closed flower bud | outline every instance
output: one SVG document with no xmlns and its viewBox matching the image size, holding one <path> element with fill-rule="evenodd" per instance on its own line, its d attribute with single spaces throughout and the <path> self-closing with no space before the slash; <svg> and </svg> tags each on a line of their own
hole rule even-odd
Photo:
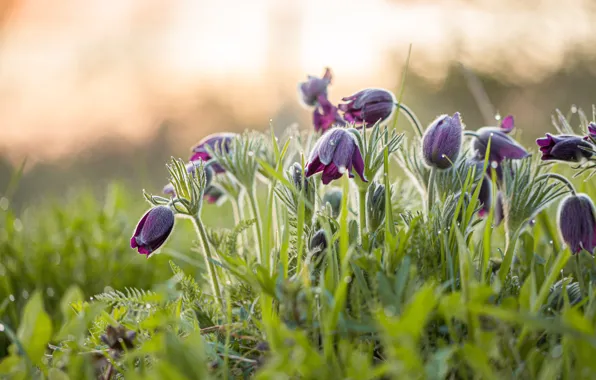
<svg viewBox="0 0 596 380">
<path fill-rule="evenodd" d="M 561 202 L 558 214 L 558 225 L 562 238 L 574 254 L 579 252 L 584 249 L 592 253 L 596 245 L 596 214 L 593 202 L 586 194 L 579 194 L 577 195 L 570 195 Z"/>
<path fill-rule="evenodd" d="M 331 208 L 333 217 L 336 218 L 339 216 L 341 209 L 342 192 L 339 188 L 335 188 L 326 192 L 323 197 L 322 201 L 324 206 L 327 204 L 329 204 Z"/>
<path fill-rule="evenodd" d="M 423 159 L 427 165 L 441 169 L 446 169 L 452 166 L 456 160 L 461 149 L 462 135 L 461 115 L 457 112 L 452 117 L 445 115 L 440 116 L 432 122 L 425 132 L 422 142 L 422 147 Z"/>
<path fill-rule="evenodd" d="M 376 231 L 383 222 L 385 217 L 385 186 L 381 184 L 375 182 L 369 187 L 367 199 L 367 214 L 368 222 L 372 232 Z"/>
<path fill-rule="evenodd" d="M 332 76 L 331 70 L 327 67 L 324 74 L 322 78 L 318 78 L 313 76 L 308 76 L 308 80 L 304 82 L 299 83 L 298 87 L 299 93 L 299 97 L 302 102 L 305 106 L 313 107 L 317 105 L 320 95 L 326 98 L 327 94 L 327 87 L 331 84 Z"/>
<path fill-rule="evenodd" d="M 546 137 L 537 139 L 536 141 L 542 153 L 542 160 L 547 161 L 553 160 L 571 162 L 580 162 L 592 156 L 592 153 L 583 149 L 584 148 L 593 149 L 592 145 L 579 136 L 567 135 L 552 135 L 547 132 Z"/>
<path fill-rule="evenodd" d="M 208 150 L 220 149 L 226 152 L 228 151 L 231 143 L 236 136 L 234 133 L 217 133 L 205 137 L 192 148 L 192 154 L 189 161 L 199 161 L 209 162 L 212 158 Z M 225 170 L 218 163 L 214 162 L 212 164 L 212 168 L 215 173 L 223 173 Z"/>
<path fill-rule="evenodd" d="M 344 112 L 344 120 L 360 125 L 365 124 L 368 126 L 372 126 L 376 123 L 384 120 L 390 117 L 396 106 L 396 100 L 394 95 L 389 91 L 382 89 L 373 88 L 360 91 L 348 97 L 341 98 L 347 103 L 338 105 L 340 110 Z"/>
<path fill-rule="evenodd" d="M 363 181 L 367 181 L 364 175 L 364 163 L 362 155 L 355 136 L 345 128 L 335 128 L 323 135 L 317 142 L 312 151 L 306 167 L 306 177 L 309 177 L 317 173 L 322 172 L 322 178 L 323 184 L 328 184 L 333 180 L 341 178 L 346 171 L 352 179 L 354 176 L 352 170 L 353 168 Z"/>
<path fill-rule="evenodd" d="M 112 350 L 119 352 L 123 352 L 127 349 L 131 349 L 134 348 L 134 339 L 136 336 L 136 332 L 131 330 L 127 330 L 124 326 L 118 325 L 120 326 L 115 327 L 108 325 L 106 329 L 106 333 L 100 336 L 101 341 L 105 344 Z"/>
<path fill-rule="evenodd" d="M 136 248 L 140 254 L 145 254 L 147 257 L 161 246 L 169 236 L 173 228 L 175 219 L 174 213 L 169 207 L 163 206 L 156 206 L 147 212 L 140 220 L 135 230 L 130 242 L 132 249 Z"/>
<path fill-rule="evenodd" d="M 489 215 L 490 209 L 492 206 L 492 183 L 489 177 L 485 176 L 483 178 L 479 194 L 478 200 L 482 208 L 478 212 L 479 217 L 483 218 Z M 496 227 L 502 222 L 504 213 L 503 208 L 502 192 L 497 192 L 497 198 L 495 203 L 494 218 L 493 222 Z"/>
<path fill-rule="evenodd" d="M 344 119 L 339 115 L 338 108 L 334 105 L 327 99 L 326 95 L 320 95 L 318 99 L 318 104 L 313 113 L 313 124 L 315 131 L 320 132 L 325 132 L 335 125 L 336 126 L 344 126 L 346 123 Z"/>
<path fill-rule="evenodd" d="M 529 156 L 529 153 L 516 141 L 508 135 L 514 128 L 513 116 L 508 116 L 502 120 L 501 127 L 485 127 L 475 131 L 478 137 L 473 139 L 472 147 L 476 153 L 476 158 L 480 160 L 484 159 L 490 139 L 491 144 L 489 157 L 489 161 L 499 163 L 506 159 L 520 159 Z"/>
<path fill-rule="evenodd" d="M 571 282 L 571 279 L 565 278 L 552 285 L 550 289 L 550 294 L 547 303 L 549 307 L 557 311 L 562 309 L 565 302 L 565 298 L 567 298 L 570 305 L 573 306 L 581 302 L 582 300 L 582 296 L 581 289 L 578 282 Z M 563 289 L 566 289 L 567 297 L 565 297 Z"/>
<path fill-rule="evenodd" d="M 327 239 L 325 233 L 325 231 L 321 229 L 321 230 L 316 231 L 316 232 L 311 238 L 309 243 L 309 247 L 311 251 L 319 251 L 317 252 L 324 251 L 327 247 L 328 246 Z"/>
</svg>

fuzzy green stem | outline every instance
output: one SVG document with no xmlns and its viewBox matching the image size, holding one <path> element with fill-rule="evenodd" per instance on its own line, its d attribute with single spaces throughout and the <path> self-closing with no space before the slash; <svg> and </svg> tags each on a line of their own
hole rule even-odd
<svg viewBox="0 0 596 380">
<path fill-rule="evenodd" d="M 366 204 L 367 188 L 359 188 L 359 218 L 360 222 L 359 223 L 361 239 L 361 243 L 364 250 L 367 251 L 369 247 L 368 236 L 367 230 L 368 232 L 366 209 Z"/>
<path fill-rule="evenodd" d="M 207 235 L 202 222 L 198 215 L 193 217 L 193 220 L 197 234 L 202 242 L 205 261 L 207 266 L 211 282 L 212 289 L 214 296 L 217 300 L 222 310 L 226 310 L 224 308 L 223 302 L 216 271 L 215 267 L 212 261 L 212 256 L 211 251 L 207 237 Z"/>
<path fill-rule="evenodd" d="M 411 109 L 404 104 L 400 102 L 395 102 L 397 103 L 394 103 L 398 108 L 408 119 L 415 132 L 417 133 L 419 137 L 423 137 L 423 133 L 421 124 L 416 115 Z"/>
<path fill-rule="evenodd" d="M 548 173 L 539 176 L 536 178 L 536 182 L 537 182 L 543 179 L 555 179 L 567 186 L 570 191 L 574 196 L 576 195 L 576 191 L 573 185 L 568 179 L 561 175 L 554 173 Z"/>
<path fill-rule="evenodd" d="M 506 234 L 506 252 L 503 261 L 499 270 L 499 277 L 502 286 L 504 285 L 507 275 L 509 272 L 515 251 L 515 247 L 518 239 L 521 232 L 521 228 L 519 228 L 511 237 L 509 233 Z"/>
<path fill-rule="evenodd" d="M 264 256 L 265 252 L 262 251 L 262 237 L 261 218 L 259 209 L 258 204 L 256 198 L 255 190 L 254 189 L 251 191 L 247 191 L 249 202 L 252 210 L 253 216 L 256 220 L 255 227 L 255 233 L 256 237 L 255 241 L 257 242 L 257 252 L 259 252 L 258 259 L 258 263 L 263 264 L 266 260 Z"/>
<path fill-rule="evenodd" d="M 432 210 L 434 202 L 436 173 L 436 168 L 431 166 L 431 170 L 428 182 L 427 191 L 427 217 L 430 217 L 430 214 Z"/>
</svg>

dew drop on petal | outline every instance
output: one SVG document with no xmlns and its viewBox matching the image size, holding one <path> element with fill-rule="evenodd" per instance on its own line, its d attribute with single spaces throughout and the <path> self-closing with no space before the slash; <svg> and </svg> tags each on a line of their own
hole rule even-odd
<svg viewBox="0 0 596 380">
<path fill-rule="evenodd" d="M 254 152 L 253 151 L 249 151 L 248 154 L 248 156 L 252 157 L 253 155 L 254 157 Z"/>
<path fill-rule="evenodd" d="M 0 324 L 0 332 L 3 332 L 4 330 L 5 329 L 3 324 Z"/>
<path fill-rule="evenodd" d="M 92 297 L 90 297 L 90 301 L 93 301 L 95 299 Z"/>
<path fill-rule="evenodd" d="M 54 289 L 52 287 L 48 287 L 46 290 L 47 295 L 51 298 L 54 297 L 55 293 Z"/>
<path fill-rule="evenodd" d="M 25 290 L 23 290 L 22 295 L 22 296 L 24 299 L 28 299 L 29 297 L 29 292 Z"/>
<path fill-rule="evenodd" d="M 551 246 L 553 244 L 553 240 L 550 240 L 549 243 Z"/>
<path fill-rule="evenodd" d="M 495 116 L 495 120 L 499 121 L 500 119 L 501 121 L 501 117 L 500 113 L 497 113 Z"/>
<path fill-rule="evenodd" d="M 16 301 L 15 300 L 15 296 L 12 294 L 10 295 L 9 296 L 9 300 L 12 302 Z"/>
<path fill-rule="evenodd" d="M 496 161 L 492 161 L 491 163 L 491 167 L 495 169 L 499 168 L 498 167 L 498 162 Z"/>
<path fill-rule="evenodd" d="M 338 169 L 339 173 L 344 174 L 346 171 L 347 170 L 345 166 L 340 166 Z"/>
<path fill-rule="evenodd" d="M 150 309 L 151 307 L 152 306 L 148 303 L 145 305 L 146 309 Z"/>
<path fill-rule="evenodd" d="M 571 107 L 571 112 L 573 113 L 577 113 L 578 111 L 578 109 L 576 105 L 574 103 Z"/>
<path fill-rule="evenodd" d="M 350 283 L 352 281 L 352 277 L 350 276 L 346 276 L 344 279 L 344 280 L 346 283 Z"/>
</svg>

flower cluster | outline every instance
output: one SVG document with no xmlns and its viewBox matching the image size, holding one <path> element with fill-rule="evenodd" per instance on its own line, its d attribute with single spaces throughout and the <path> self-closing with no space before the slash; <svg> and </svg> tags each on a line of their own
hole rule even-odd
<svg viewBox="0 0 596 380">
<path fill-rule="evenodd" d="M 331 70 L 327 68 L 322 78 L 308 76 L 307 81 L 298 84 L 299 97 L 305 107 L 314 108 L 313 115 L 313 124 L 315 131 L 324 133 L 334 126 L 343 126 L 349 123 L 361 126 L 371 127 L 377 123 L 389 119 L 396 106 L 396 100 L 394 94 L 387 90 L 375 88 L 364 89 L 342 99 L 343 103 L 336 106 L 328 99 L 328 87 L 331 83 L 332 77 Z"/>
<path fill-rule="evenodd" d="M 362 249 L 370 250 L 379 231 L 394 225 L 390 201 L 394 186 L 388 182 L 390 156 L 398 151 L 403 136 L 394 134 L 382 123 L 390 118 L 397 107 L 409 113 L 419 136 L 409 143 L 417 153 L 408 159 L 415 164 L 422 194 L 427 194 L 425 220 L 430 220 L 434 212 L 448 210 L 458 224 L 472 222 L 463 217 L 461 212 L 455 218 L 456 206 L 466 208 L 472 203 L 472 192 L 478 196 L 475 208 L 465 213 L 468 219 L 493 215 L 492 224 L 498 225 L 504 219 L 519 228 L 528 225 L 528 221 L 548 203 L 563 193 L 562 186 L 546 186 L 546 180 L 555 179 L 567 186 L 570 194 L 561 203 L 559 209 L 559 228 L 562 238 L 574 254 L 583 250 L 591 252 L 596 248 L 596 210 L 591 199 L 583 194 L 577 194 L 569 181 L 560 175 L 531 172 L 526 164 L 531 154 L 512 136 L 515 125 L 513 115 L 505 116 L 497 126 L 486 126 L 473 131 L 466 130 L 460 112 L 441 115 L 434 119 L 423 132 L 414 114 L 405 106 L 397 103 L 394 94 L 384 89 L 368 88 L 342 98 L 343 103 L 336 105 L 329 100 L 329 87 L 332 82 L 332 70 L 326 69 L 322 77 L 309 76 L 305 82 L 299 83 L 299 98 L 303 105 L 312 109 L 315 142 L 312 148 L 302 146 L 289 154 L 290 141 L 281 148 L 276 138 L 269 144 L 265 144 L 263 135 L 240 136 L 233 133 L 220 133 L 207 136 L 193 147 L 188 163 L 182 161 L 171 168 L 171 182 L 162 189 L 169 198 L 147 196 L 154 206 L 141 219 L 131 239 L 131 247 L 148 256 L 162 246 L 172 231 L 176 214 L 188 215 L 194 220 L 208 258 L 215 293 L 219 294 L 216 271 L 212 266 L 209 246 L 200 217 L 201 204 L 229 200 L 232 204 L 237 224 L 242 227 L 243 197 L 247 197 L 255 225 L 255 251 L 260 252 L 257 262 L 263 265 L 270 259 L 272 240 L 262 224 L 256 192 L 257 179 L 267 182 L 271 189 L 268 202 L 275 202 L 275 196 L 289 207 L 283 212 L 292 214 L 293 221 L 304 220 L 310 243 L 301 245 L 312 250 L 324 250 L 331 245 L 334 231 L 324 230 L 319 217 L 338 218 L 347 207 L 351 213 L 350 198 L 345 196 L 346 187 L 319 192 L 319 175 L 323 186 L 345 177 L 351 178 L 359 194 L 359 241 Z M 568 133 L 550 134 L 536 140 L 544 161 L 560 161 L 578 164 L 593 160 L 596 149 L 596 123 L 587 124 L 587 134 L 582 136 Z M 306 160 L 287 159 L 301 155 L 304 150 L 310 150 Z M 438 193 L 441 207 L 432 208 Z M 460 183 L 460 188 L 448 187 L 445 183 Z M 404 170 L 412 174 L 413 168 L 402 164 Z M 470 186 L 464 190 L 464 179 Z M 463 143 L 469 137 L 469 146 Z"/>
</svg>

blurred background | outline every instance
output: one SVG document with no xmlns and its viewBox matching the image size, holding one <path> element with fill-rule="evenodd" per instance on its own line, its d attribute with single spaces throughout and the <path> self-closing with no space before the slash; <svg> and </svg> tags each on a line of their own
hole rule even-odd
<svg viewBox="0 0 596 380">
<path fill-rule="evenodd" d="M 590 113 L 596 96 L 596 2 L 588 0 L 443 0 L 439 1 L 389 0 L 249 0 L 115 0 L 0 0 L 0 193 L 6 189 L 14 170 L 26 160 L 24 174 L 10 204 L 18 210 L 41 199 L 67 197 L 73 187 L 102 188 L 115 179 L 136 190 L 144 188 L 158 192 L 166 179 L 165 161 L 171 156 L 187 157 L 191 144 L 213 131 L 267 128 L 271 119 L 277 131 L 295 123 L 310 129 L 311 113 L 298 105 L 296 85 L 309 74 L 320 76 L 327 65 L 335 72 L 330 98 L 335 102 L 363 87 L 385 87 L 398 93 L 409 46 L 413 47 L 403 100 L 427 123 L 439 113 L 461 111 L 469 130 L 485 125 L 497 114 L 514 114 L 526 146 L 539 135 L 553 130 L 549 119 L 556 107 L 566 112 L 574 104 Z M 485 90 L 489 100 L 480 108 L 473 95 L 475 79 Z"/>
</svg>

